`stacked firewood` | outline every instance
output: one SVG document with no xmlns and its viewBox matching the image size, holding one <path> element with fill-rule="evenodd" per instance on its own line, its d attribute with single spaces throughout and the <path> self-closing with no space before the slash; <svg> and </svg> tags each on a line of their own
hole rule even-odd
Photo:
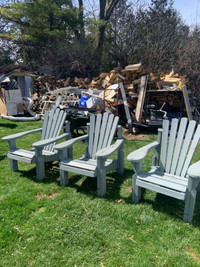
<svg viewBox="0 0 200 267">
<path fill-rule="evenodd" d="M 146 74 L 145 70 L 141 64 L 133 64 L 135 65 L 130 65 L 122 69 L 118 67 L 110 71 L 110 73 L 102 73 L 97 77 L 93 78 L 93 79 L 89 85 L 90 88 L 97 89 L 104 89 L 110 86 L 110 85 L 118 83 L 123 81 L 124 86 L 125 90 L 134 90 L 135 86 L 137 86 L 140 82 L 140 78 L 141 76 Z"/>
<path fill-rule="evenodd" d="M 184 80 L 184 82 L 186 77 L 180 77 L 172 71 L 169 75 L 167 75 L 160 77 L 150 74 L 150 71 L 144 69 L 141 63 L 127 66 L 123 70 L 119 67 L 115 68 L 108 73 L 101 73 L 98 77 L 94 77 L 91 81 L 89 78 L 77 78 L 79 77 L 72 78 L 68 77 L 67 79 L 63 80 L 58 80 L 53 76 L 38 76 L 34 85 L 36 94 L 38 98 L 35 102 L 35 109 L 37 109 L 38 103 L 42 101 L 48 101 L 41 97 L 45 95 L 49 92 L 54 91 L 59 88 L 72 87 L 77 87 L 81 89 L 98 89 L 103 90 L 114 84 L 122 82 L 124 87 L 129 107 L 134 110 L 137 105 L 139 90 L 141 81 L 141 77 L 148 74 L 148 82 L 146 90 L 152 95 L 151 100 L 156 103 L 159 103 L 160 107 L 163 103 L 167 103 L 176 107 L 180 107 L 181 101 L 180 94 L 175 93 L 179 87 L 179 83 Z M 160 90 L 162 92 L 160 95 Z M 41 110 L 42 105 L 40 105 Z M 158 91 L 158 94 L 155 92 Z"/>
<path fill-rule="evenodd" d="M 102 73 L 97 77 L 93 77 L 92 81 L 88 78 L 80 78 L 76 77 L 72 79 L 72 78 L 68 77 L 67 79 L 63 80 L 58 80 L 53 76 L 48 76 L 46 75 L 42 76 L 38 76 L 35 80 L 35 85 L 34 83 L 35 90 L 38 95 L 43 95 L 48 92 L 59 88 L 71 86 L 74 87 L 78 87 L 84 89 L 104 89 L 110 86 L 110 85 L 122 82 L 127 93 L 131 91 L 132 92 L 136 93 L 141 80 L 141 76 L 149 73 L 149 71 L 145 70 L 142 64 L 136 64 L 130 65 L 125 67 L 125 69 L 121 69 L 120 67 L 115 68 L 108 73 Z M 174 86 L 175 83 L 178 87 L 179 82 L 185 77 L 178 78 L 176 74 L 170 73 L 170 74 L 163 77 L 159 77 L 152 75 L 149 76 L 148 89 L 161 89 L 168 86 Z"/>
<path fill-rule="evenodd" d="M 35 91 L 36 92 L 38 96 L 40 96 L 44 95 L 49 92 L 62 87 L 66 87 L 70 85 L 70 78 L 68 78 L 65 80 L 58 80 L 54 77 L 56 76 L 49 76 L 45 75 L 43 76 L 39 76 L 35 79 L 34 83 Z"/>
</svg>

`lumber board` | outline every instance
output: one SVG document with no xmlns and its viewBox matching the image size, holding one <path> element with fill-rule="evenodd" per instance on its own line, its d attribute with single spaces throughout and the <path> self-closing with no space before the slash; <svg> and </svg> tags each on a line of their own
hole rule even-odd
<svg viewBox="0 0 200 267">
<path fill-rule="evenodd" d="M 138 122 L 142 122 L 141 121 L 142 114 L 144 102 L 146 92 L 148 77 L 148 75 L 144 75 L 146 76 L 142 76 L 141 81 L 139 92 L 137 104 L 136 108 L 135 117 Z"/>
</svg>

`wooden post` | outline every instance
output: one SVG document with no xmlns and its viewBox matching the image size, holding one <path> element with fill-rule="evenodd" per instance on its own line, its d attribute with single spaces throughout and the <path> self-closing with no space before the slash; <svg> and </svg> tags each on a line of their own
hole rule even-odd
<svg viewBox="0 0 200 267">
<path fill-rule="evenodd" d="M 135 117 L 138 122 L 141 122 L 142 114 L 144 103 L 144 102 L 146 91 L 147 84 L 148 80 L 148 75 L 144 75 L 146 76 L 142 76 L 141 81 L 139 92 L 139 94 L 136 108 Z"/>
<path fill-rule="evenodd" d="M 124 88 L 123 83 L 119 83 L 119 87 L 121 92 L 124 105 L 126 116 L 128 125 L 129 133 L 132 133 L 132 122 L 130 114 L 129 108 L 127 104 L 127 101 L 125 92 Z"/>
<path fill-rule="evenodd" d="M 117 159 L 118 172 L 119 174 L 123 174 L 124 170 L 124 159 L 123 144 L 118 150 L 118 161 Z M 120 124 L 118 127 L 118 139 L 122 139 L 122 128 Z"/>
<path fill-rule="evenodd" d="M 192 114 L 191 108 L 188 95 L 187 90 L 187 89 L 186 85 L 181 85 L 180 88 L 182 90 L 184 98 L 185 105 L 187 114 L 189 121 L 193 119 Z"/>
</svg>

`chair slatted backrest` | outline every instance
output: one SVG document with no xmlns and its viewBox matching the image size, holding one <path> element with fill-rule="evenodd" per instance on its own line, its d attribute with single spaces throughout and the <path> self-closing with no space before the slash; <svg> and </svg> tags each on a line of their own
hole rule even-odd
<svg viewBox="0 0 200 267">
<path fill-rule="evenodd" d="M 195 150 L 199 142 L 200 136 L 200 124 L 196 127 L 196 121 L 192 120 L 188 123 L 188 118 L 182 118 L 178 128 L 178 119 L 172 119 L 171 128 L 168 120 L 163 120 L 163 131 L 161 143 L 160 166 L 160 171 L 183 177 L 185 177 L 189 166 L 193 156 Z"/>
<path fill-rule="evenodd" d="M 119 118 L 117 115 L 115 118 L 113 114 L 108 114 L 107 112 L 103 114 L 103 117 L 101 114 L 95 115 L 91 115 L 90 118 L 89 139 L 88 149 L 89 157 L 93 159 L 95 159 L 96 152 L 103 148 L 105 148 L 111 145 L 118 124 Z"/>
<path fill-rule="evenodd" d="M 66 117 L 67 114 L 63 111 L 58 108 L 56 109 L 52 109 L 50 112 L 46 111 L 45 112 L 45 116 L 44 116 L 42 133 L 41 140 L 43 140 L 56 137 L 59 136 L 65 121 Z M 54 143 L 44 147 L 44 150 L 51 151 L 53 151 L 53 146 L 54 148 L 55 143 Z"/>
</svg>

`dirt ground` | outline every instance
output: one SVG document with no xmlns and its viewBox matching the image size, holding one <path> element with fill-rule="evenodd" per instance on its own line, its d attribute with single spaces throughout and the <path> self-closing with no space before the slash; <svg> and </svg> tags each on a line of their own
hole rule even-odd
<svg viewBox="0 0 200 267">
<path fill-rule="evenodd" d="M 124 137 L 125 139 L 130 140 L 142 140 L 147 139 L 148 135 L 146 134 L 126 134 L 125 132 Z"/>
</svg>

